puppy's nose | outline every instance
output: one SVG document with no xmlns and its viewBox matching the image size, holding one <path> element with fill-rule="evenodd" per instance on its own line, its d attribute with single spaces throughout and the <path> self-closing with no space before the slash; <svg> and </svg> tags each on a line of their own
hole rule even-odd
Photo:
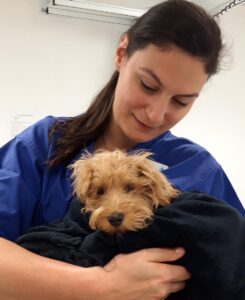
<svg viewBox="0 0 245 300">
<path fill-rule="evenodd" d="M 107 218 L 109 222 L 112 226 L 116 227 L 120 226 L 124 218 L 124 215 L 121 213 L 114 213 L 109 216 Z"/>
</svg>

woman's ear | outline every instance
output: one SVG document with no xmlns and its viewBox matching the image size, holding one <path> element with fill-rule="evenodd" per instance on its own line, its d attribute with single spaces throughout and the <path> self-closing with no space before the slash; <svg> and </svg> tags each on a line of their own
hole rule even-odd
<svg viewBox="0 0 245 300">
<path fill-rule="evenodd" d="M 126 58 L 127 54 L 128 40 L 128 35 L 126 34 L 124 34 L 121 38 L 118 46 L 116 50 L 115 57 L 115 67 L 118 72 L 120 72 L 121 67 Z"/>
</svg>

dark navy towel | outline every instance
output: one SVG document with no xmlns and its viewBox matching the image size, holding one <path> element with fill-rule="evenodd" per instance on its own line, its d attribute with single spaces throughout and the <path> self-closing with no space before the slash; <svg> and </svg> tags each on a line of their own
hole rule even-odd
<svg viewBox="0 0 245 300">
<path fill-rule="evenodd" d="M 185 266 L 193 276 L 188 282 L 186 288 L 182 291 L 171 295 L 168 299 L 177 300 L 245 300 L 245 218 L 224 202 L 206 194 L 191 192 L 184 192 L 169 205 L 156 210 L 151 224 L 145 229 L 135 232 L 129 232 L 121 236 L 109 236 L 99 231 L 94 231 L 89 228 L 88 223 L 89 216 L 81 213 L 82 206 L 75 198 L 72 202 L 69 211 L 63 220 L 52 222 L 51 224 L 34 227 L 29 232 L 18 239 L 17 243 L 35 253 L 48 257 L 85 267 L 99 265 L 103 266 L 117 254 L 133 252 L 143 248 L 160 247 L 184 247 L 186 251 L 184 257 L 173 263 Z"/>
</svg>

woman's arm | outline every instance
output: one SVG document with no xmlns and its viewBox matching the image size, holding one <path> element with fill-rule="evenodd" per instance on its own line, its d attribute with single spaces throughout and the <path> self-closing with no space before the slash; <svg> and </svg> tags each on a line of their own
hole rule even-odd
<svg viewBox="0 0 245 300">
<path fill-rule="evenodd" d="M 95 284 L 95 275 L 102 271 L 98 268 L 85 269 L 58 261 L 42 257 L 32 253 L 17 245 L 1 238 L 0 239 L 0 294 L 3 299 L 8 300 L 26 300 L 33 299 L 38 300 L 44 299 L 48 300 L 85 299 L 95 299 L 98 285 Z"/>
<path fill-rule="evenodd" d="M 152 249 L 144 250 L 130 254 L 117 256 L 103 268 L 99 267 L 87 268 L 83 268 L 39 256 L 28 251 L 15 244 L 0 237 L 0 294 L 3 299 L 8 300 L 40 300 L 44 299 L 49 300 L 66 300 L 70 299 L 75 300 L 95 300 L 134 300 L 138 299 L 147 300 L 153 300 L 162 299 L 171 293 L 182 289 L 185 285 L 184 281 L 189 278 L 189 274 L 183 267 L 161 263 L 176 260 L 183 255 L 183 251 L 179 251 L 167 249 Z"/>
</svg>

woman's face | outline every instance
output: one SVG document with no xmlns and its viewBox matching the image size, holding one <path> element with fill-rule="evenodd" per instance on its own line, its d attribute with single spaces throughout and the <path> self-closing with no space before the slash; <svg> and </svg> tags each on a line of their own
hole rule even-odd
<svg viewBox="0 0 245 300">
<path fill-rule="evenodd" d="M 129 58 L 126 57 L 127 38 L 125 37 L 121 42 L 116 53 L 116 68 L 119 73 L 119 77 L 115 92 L 112 121 L 109 127 L 108 134 L 112 134 L 118 145 L 130 147 L 137 143 L 150 140 L 167 131 L 180 121 L 188 113 L 199 94 L 208 77 L 205 72 L 203 62 L 199 59 L 191 56 L 175 48 L 163 50 L 151 45 L 142 50 L 138 50 Z"/>
</svg>

